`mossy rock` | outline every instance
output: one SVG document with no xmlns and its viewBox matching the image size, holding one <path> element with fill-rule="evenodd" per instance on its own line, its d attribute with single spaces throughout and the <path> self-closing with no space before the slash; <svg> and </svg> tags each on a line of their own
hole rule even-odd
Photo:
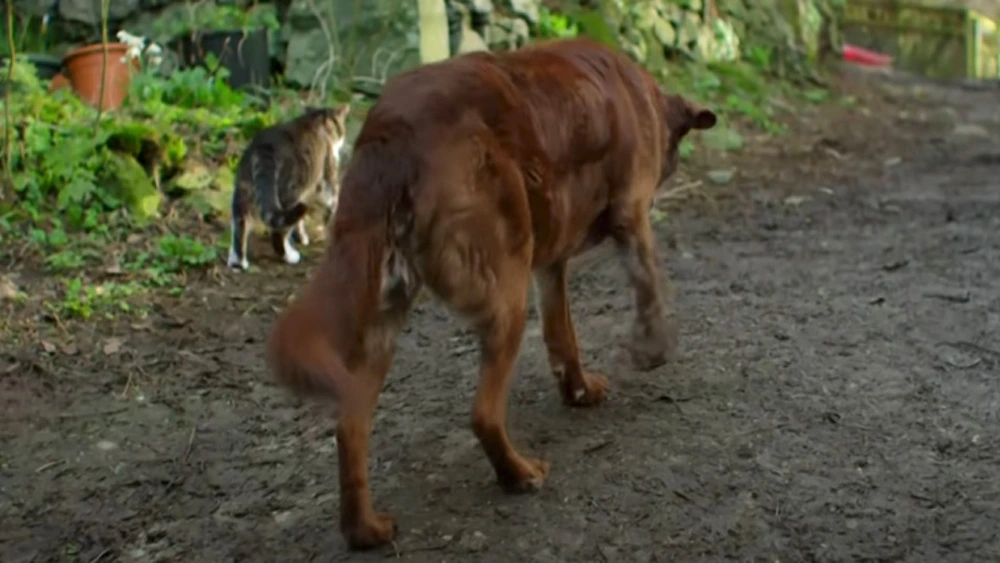
<svg viewBox="0 0 1000 563">
<path fill-rule="evenodd" d="M 179 167 L 187 153 L 187 147 L 182 137 L 174 132 L 161 130 L 146 122 L 137 121 L 117 122 L 108 141 L 108 146 L 113 150 L 131 155 L 142 164 L 148 167 L 155 163 L 160 165 L 167 170 L 173 170 Z"/>
<path fill-rule="evenodd" d="M 185 203 L 195 212 L 204 217 L 224 217 L 228 218 L 231 213 L 232 194 L 234 189 L 235 179 L 234 173 L 229 167 L 225 166 L 212 170 L 207 167 L 202 166 L 190 169 L 190 179 L 198 182 L 198 188 L 191 191 L 184 197 Z"/>
<path fill-rule="evenodd" d="M 212 185 L 214 178 L 214 173 L 208 165 L 196 159 L 189 159 L 182 164 L 181 170 L 176 176 L 171 179 L 167 187 L 167 193 L 174 197 L 182 197 L 186 194 L 201 191 L 208 188 Z"/>
<path fill-rule="evenodd" d="M 104 165 L 100 172 L 100 179 L 109 190 L 122 201 L 129 214 L 139 223 L 144 223 L 159 216 L 159 209 L 163 198 L 141 164 L 131 154 L 109 151 Z"/>
</svg>

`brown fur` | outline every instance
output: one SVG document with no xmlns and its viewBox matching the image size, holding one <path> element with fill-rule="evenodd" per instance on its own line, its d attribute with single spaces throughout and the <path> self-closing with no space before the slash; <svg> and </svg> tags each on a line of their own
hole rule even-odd
<svg viewBox="0 0 1000 563">
<path fill-rule="evenodd" d="M 586 39 L 553 42 L 506 54 L 470 54 L 401 74 L 390 81 L 364 124 L 348 165 L 325 259 L 299 297 L 281 314 L 269 342 L 268 360 L 279 381 L 301 395 L 328 397 L 337 403 L 342 533 L 351 548 L 367 548 L 390 541 L 396 532 L 392 517 L 374 511 L 368 485 L 367 456 L 373 411 L 394 351 L 394 342 L 418 290 L 425 285 L 477 330 L 481 347 L 481 382 L 472 407 L 472 426 L 502 485 L 513 492 L 539 489 L 548 474 L 548 462 L 523 457 L 510 442 L 506 426 L 508 390 L 525 323 L 528 287 L 533 273 L 538 282 L 544 341 L 564 402 L 575 406 L 597 405 L 606 393 L 607 379 L 582 367 L 567 298 L 566 269 L 568 259 L 610 237 L 616 243 L 635 291 L 637 314 L 633 353 L 640 368 L 663 364 L 675 344 L 675 332 L 666 321 L 666 302 L 649 219 L 654 192 L 676 168 L 678 143 L 690 130 L 714 127 L 716 115 L 674 95 L 664 94 L 648 73 L 621 55 Z"/>
</svg>

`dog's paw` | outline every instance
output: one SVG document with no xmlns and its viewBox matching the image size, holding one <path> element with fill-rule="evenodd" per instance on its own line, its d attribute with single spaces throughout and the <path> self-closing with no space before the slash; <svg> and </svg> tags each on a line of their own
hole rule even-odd
<svg viewBox="0 0 1000 563">
<path fill-rule="evenodd" d="M 634 368 L 640 371 L 649 371 L 663 365 L 675 357 L 678 346 L 678 331 L 674 325 L 664 322 L 654 326 L 636 325 L 635 335 L 632 341 L 626 344 Z"/>
<path fill-rule="evenodd" d="M 395 538 L 398 528 L 395 520 L 389 513 L 373 513 L 371 516 L 343 526 L 341 532 L 349 548 L 353 550 L 365 550 L 374 548 L 391 542 Z"/>
<path fill-rule="evenodd" d="M 541 489 L 548 475 L 550 467 L 549 462 L 538 459 L 521 458 L 509 470 L 498 475 L 498 481 L 505 490 L 510 493 L 524 493 L 537 491 Z"/>
<path fill-rule="evenodd" d="M 595 406 L 602 402 L 609 387 L 608 379 L 604 375 L 594 372 L 584 372 L 579 379 L 571 378 L 564 374 L 560 379 L 562 397 L 565 404 L 570 406 L 583 407 Z"/>
</svg>

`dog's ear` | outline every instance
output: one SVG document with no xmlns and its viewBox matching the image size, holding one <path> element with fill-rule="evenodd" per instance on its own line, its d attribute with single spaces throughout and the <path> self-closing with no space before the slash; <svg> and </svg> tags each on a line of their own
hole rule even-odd
<svg viewBox="0 0 1000 563">
<path fill-rule="evenodd" d="M 710 129 L 716 125 L 717 121 L 717 117 L 715 113 L 709 109 L 703 107 L 690 101 L 686 101 L 690 118 L 690 125 L 692 129 L 703 130 Z"/>
<path fill-rule="evenodd" d="M 694 129 L 704 130 L 714 127 L 717 122 L 717 117 L 714 112 L 677 94 L 669 94 L 663 93 L 662 97 L 667 123 L 673 134 L 679 137 L 683 137 L 690 131 Z"/>
</svg>

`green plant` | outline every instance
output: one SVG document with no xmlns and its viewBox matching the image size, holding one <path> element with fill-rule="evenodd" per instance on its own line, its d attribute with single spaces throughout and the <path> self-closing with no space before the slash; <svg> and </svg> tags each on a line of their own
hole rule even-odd
<svg viewBox="0 0 1000 563">
<path fill-rule="evenodd" d="M 100 116 L 67 89 L 48 93 L 36 77 L 30 63 L 18 60 L 14 66 L 14 87 L 9 90 L 3 128 L 11 134 L 6 153 L 11 174 L 7 197 L 0 201 L 0 256 L 5 261 L 34 259 L 48 272 L 69 276 L 64 296 L 56 306 L 62 315 L 83 318 L 98 310 L 123 311 L 127 300 L 142 290 L 164 287 L 176 294 L 188 272 L 209 267 L 219 256 L 214 244 L 182 234 L 150 238 L 147 227 L 154 220 L 162 224 L 161 201 L 173 194 L 171 183 L 185 168 L 187 161 L 215 163 L 224 185 L 231 185 L 231 168 L 249 137 L 297 108 L 279 102 L 261 112 L 252 96 L 230 90 L 224 76 L 208 77 L 203 69 L 184 70 L 165 77 L 145 67 L 136 75 L 129 98 L 120 110 Z M 114 284 L 88 284 L 80 273 L 109 270 L 122 277 Z M 118 296 L 109 309 L 107 295 Z"/>
<path fill-rule="evenodd" d="M 4 28 L 2 43 L 0 47 L 0 56 L 9 56 L 11 52 L 20 53 L 46 53 L 52 48 L 52 39 L 49 33 L 48 23 L 46 17 L 40 17 L 29 14 L 15 14 L 13 25 L 8 29 Z M 9 45 L 13 44 L 13 51 Z"/>
<path fill-rule="evenodd" d="M 176 272 L 193 267 L 203 267 L 216 261 L 218 254 L 216 248 L 187 236 L 178 236 L 170 234 L 163 237 L 159 240 L 158 247 L 159 254 L 163 264 L 168 270 Z"/>
<path fill-rule="evenodd" d="M 176 7 L 175 10 L 157 20 L 152 27 L 153 35 L 159 40 L 170 40 L 183 35 L 220 31 L 241 31 L 245 33 L 255 29 L 265 28 L 271 30 L 277 30 L 281 27 L 277 17 L 277 11 L 274 4 L 256 4 L 246 9 L 234 4 L 218 4 L 212 1 L 201 0 L 194 2 L 190 1 Z"/>
<path fill-rule="evenodd" d="M 61 301 L 47 303 L 50 312 L 59 317 L 67 317 L 85 319 L 89 319 L 96 313 L 100 312 L 109 317 L 113 316 L 113 311 L 131 312 L 133 307 L 129 299 L 142 291 L 141 287 L 131 282 L 108 282 L 97 284 L 89 284 L 81 276 L 62 280 Z"/>
<path fill-rule="evenodd" d="M 554 38 L 569 38 L 577 36 L 579 32 L 579 28 L 577 24 L 571 20 L 568 15 L 554 12 L 543 6 L 539 11 L 539 20 L 533 31 L 534 36 L 545 39 Z"/>
</svg>

